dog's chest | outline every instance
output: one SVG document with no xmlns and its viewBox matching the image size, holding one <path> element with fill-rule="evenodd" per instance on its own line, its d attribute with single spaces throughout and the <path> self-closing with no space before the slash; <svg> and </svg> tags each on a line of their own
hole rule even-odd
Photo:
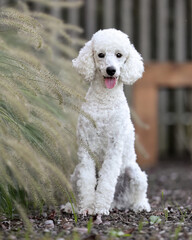
<svg viewBox="0 0 192 240">
<path fill-rule="evenodd" d="M 124 107 L 120 106 L 117 108 L 109 108 L 97 106 L 97 108 L 91 107 L 90 105 L 88 106 L 84 105 L 83 107 L 83 111 L 85 111 L 91 118 L 94 122 L 95 122 L 96 126 L 93 125 L 90 120 L 86 118 L 87 117 L 81 115 L 79 120 L 79 124 L 78 128 L 79 132 L 79 137 L 82 139 L 86 140 L 86 144 L 88 144 L 91 150 L 91 151 L 95 152 L 101 156 L 103 156 L 112 138 L 116 138 L 115 137 L 118 133 L 119 129 L 122 127 L 122 123 L 126 117 L 124 116 L 126 111 Z M 127 114 L 127 118 L 128 116 L 128 111 Z"/>
</svg>

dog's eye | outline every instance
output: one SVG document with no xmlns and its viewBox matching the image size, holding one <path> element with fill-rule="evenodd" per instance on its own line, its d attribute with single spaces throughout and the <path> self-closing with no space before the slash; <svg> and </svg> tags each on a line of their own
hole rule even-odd
<svg viewBox="0 0 192 240">
<path fill-rule="evenodd" d="M 119 59 L 120 57 L 121 59 L 122 55 L 121 53 L 117 53 L 116 55 Z"/>
<path fill-rule="evenodd" d="M 105 56 L 105 54 L 103 53 L 99 53 L 98 56 L 100 58 L 104 58 Z"/>
</svg>

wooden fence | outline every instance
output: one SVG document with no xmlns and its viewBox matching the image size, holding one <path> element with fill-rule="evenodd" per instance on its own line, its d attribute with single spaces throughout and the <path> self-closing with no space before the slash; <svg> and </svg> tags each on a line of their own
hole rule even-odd
<svg viewBox="0 0 192 240">
<path fill-rule="evenodd" d="M 128 34 L 131 40 L 142 55 L 145 61 L 145 62 L 156 61 L 166 61 L 168 60 L 180 62 L 188 61 L 192 59 L 192 0 L 84 0 L 84 5 L 77 9 L 73 8 L 69 9 L 51 9 L 49 12 L 58 17 L 62 18 L 66 22 L 81 26 L 84 30 L 84 37 L 88 39 L 92 36 L 93 33 L 100 29 L 113 27 L 121 30 Z M 1 6 L 12 2 L 16 2 L 18 0 L 1 0 Z M 37 3 L 35 9 L 42 8 L 41 4 Z M 69 0 L 74 2 L 77 0 Z"/>
<path fill-rule="evenodd" d="M 149 128 L 147 129 L 140 127 L 136 125 L 136 131 L 144 147 L 149 154 L 149 158 L 144 161 L 143 156 L 139 155 L 139 161 L 144 163 L 145 166 L 151 166 L 157 163 L 158 159 L 165 160 L 171 160 L 169 159 L 184 161 L 189 160 L 192 155 L 192 78 L 192 63 L 187 63 L 183 64 L 179 63 L 152 63 L 146 65 L 146 70 L 141 81 L 139 81 L 135 84 L 133 97 L 134 99 L 134 109 L 143 121 L 148 124 Z"/>
<path fill-rule="evenodd" d="M 83 37 L 87 39 L 91 38 L 92 34 L 100 29 L 113 27 L 121 30 L 128 34 L 136 49 L 141 53 L 145 63 L 149 66 L 154 62 L 158 63 L 169 62 L 180 64 L 179 69 L 185 69 L 181 65 L 192 60 L 192 0 L 84 0 L 84 4 L 81 8 L 61 9 L 50 9 L 49 12 L 69 23 L 80 26 L 84 29 Z M 143 121 L 150 125 L 151 129 L 148 133 L 144 131 L 144 145 L 147 144 L 147 150 L 152 157 L 148 162 L 148 166 L 153 164 L 160 154 L 169 151 L 169 144 L 175 145 L 175 154 L 184 151 L 186 148 L 183 138 L 186 142 L 186 127 L 192 129 L 192 108 L 188 102 L 188 111 L 184 105 L 184 96 L 188 95 L 188 99 L 192 99 L 192 84 L 191 84 L 185 85 L 186 75 L 184 70 L 181 71 L 182 76 L 180 80 L 180 85 L 176 84 L 171 86 L 172 90 L 170 90 L 170 85 L 165 83 L 169 83 L 173 73 L 175 77 L 175 84 L 177 81 L 177 77 L 174 73 L 174 66 L 171 72 L 163 73 L 164 78 L 160 78 L 164 86 L 159 81 L 155 88 L 153 82 L 157 82 L 158 76 L 163 70 L 161 63 L 159 67 L 146 68 L 146 74 L 141 82 L 141 88 L 136 84 L 136 91 L 141 94 L 134 93 L 134 98 L 136 103 L 136 107 Z M 155 91 L 156 106 L 151 100 L 147 103 L 147 97 L 145 97 L 144 89 L 142 84 L 149 83 L 147 76 L 149 71 L 151 78 L 150 76 L 151 86 L 147 85 L 151 91 L 147 93 L 150 97 Z M 146 105 L 150 110 L 153 106 L 153 114 L 146 116 Z M 131 88 L 125 88 L 129 101 L 132 93 Z M 34 10 L 43 9 L 43 5 L 37 4 L 32 6 Z M 176 138 L 170 131 L 175 131 L 178 138 L 172 143 L 171 137 Z M 175 109 L 174 111 L 166 109 L 169 104 L 173 104 Z M 191 75 L 186 78 L 192 83 L 192 71 L 189 71 Z M 1 4 L 6 4 L 7 0 L 1 0 Z M 141 130 L 140 135 L 142 136 L 144 130 Z M 9 0 L 9 2 L 13 2 L 17 0 Z M 192 153 L 192 142 L 190 148 Z M 152 150 L 151 144 L 154 145 Z M 161 88 L 156 87 L 161 85 Z M 145 109 L 144 113 L 142 109 Z"/>
<path fill-rule="evenodd" d="M 154 61 L 165 61 L 170 60 L 180 62 L 187 61 L 192 59 L 192 0 L 85 0 L 84 6 L 78 10 L 70 9 L 65 19 L 74 24 L 80 25 L 85 31 L 85 37 L 90 38 L 94 32 L 100 29 L 114 27 L 119 29 L 127 33 L 136 46 L 136 47 L 141 53 L 145 61 L 145 62 Z"/>
<path fill-rule="evenodd" d="M 150 72 L 150 81 L 148 81 L 148 72 L 144 77 L 136 86 L 133 95 L 130 88 L 125 88 L 129 102 L 131 100 L 130 96 L 134 95 L 134 106 L 140 117 L 143 121 L 149 125 L 149 130 L 136 128 L 141 141 L 149 154 L 149 158 L 145 160 L 140 155 L 139 160 L 143 166 L 150 166 L 154 165 L 159 157 L 166 158 L 179 158 L 188 157 L 192 150 L 192 142 L 188 140 L 191 138 L 192 134 L 191 130 L 192 126 L 192 110 L 190 100 L 192 97 L 192 71 L 186 76 L 185 72 L 191 65 L 183 66 L 187 62 L 192 60 L 192 0 L 86 0 L 83 8 L 69 11 L 69 20 L 74 24 L 78 24 L 86 30 L 84 35 L 88 40 L 98 29 L 114 27 L 123 31 L 128 34 L 131 40 L 142 55 L 145 62 L 149 67 L 145 70 Z M 161 64 L 154 67 L 150 71 L 150 62 L 160 63 L 165 62 L 179 63 L 172 68 L 170 64 L 163 68 Z M 165 71 L 162 78 L 157 77 L 162 71 Z M 177 74 L 181 76 L 178 85 L 177 78 Z M 145 82 L 149 83 L 145 89 Z M 172 86 L 168 83 L 173 80 Z M 146 100 L 151 96 L 150 101 Z M 171 81 L 172 73 L 174 76 Z M 171 72 L 166 70 L 170 68 Z M 171 104 L 172 108 L 168 108 Z"/>
</svg>

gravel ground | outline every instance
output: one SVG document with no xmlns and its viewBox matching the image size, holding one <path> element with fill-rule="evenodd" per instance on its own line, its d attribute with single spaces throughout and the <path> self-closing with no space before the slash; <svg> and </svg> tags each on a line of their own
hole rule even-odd
<svg viewBox="0 0 192 240">
<path fill-rule="evenodd" d="M 132 239 L 140 240 L 145 239 L 153 240 L 160 239 L 188 239 L 192 240 L 192 165 L 179 165 L 177 163 L 173 165 L 167 165 L 159 166 L 151 170 L 147 171 L 149 178 L 149 187 L 148 194 L 152 209 L 151 213 L 141 212 L 136 214 L 131 211 L 124 212 L 115 210 L 108 216 L 102 216 L 102 224 L 95 224 L 95 219 L 78 217 L 77 224 L 74 220 L 74 216 L 64 213 L 50 210 L 44 211 L 42 215 L 34 215 L 30 217 L 34 230 L 33 233 L 26 237 L 23 232 L 23 222 L 17 218 L 11 221 L 1 218 L 1 235 L 2 239 L 56 239 L 61 240 L 66 239 L 72 239 L 76 240 L 81 239 L 85 240 Z"/>
</svg>

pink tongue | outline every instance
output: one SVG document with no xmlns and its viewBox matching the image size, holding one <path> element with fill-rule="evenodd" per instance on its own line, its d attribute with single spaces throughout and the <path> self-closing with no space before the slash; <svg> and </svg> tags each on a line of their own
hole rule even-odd
<svg viewBox="0 0 192 240">
<path fill-rule="evenodd" d="M 105 78 L 105 86 L 109 89 L 111 89 L 115 86 L 116 82 L 116 78 Z"/>
</svg>

